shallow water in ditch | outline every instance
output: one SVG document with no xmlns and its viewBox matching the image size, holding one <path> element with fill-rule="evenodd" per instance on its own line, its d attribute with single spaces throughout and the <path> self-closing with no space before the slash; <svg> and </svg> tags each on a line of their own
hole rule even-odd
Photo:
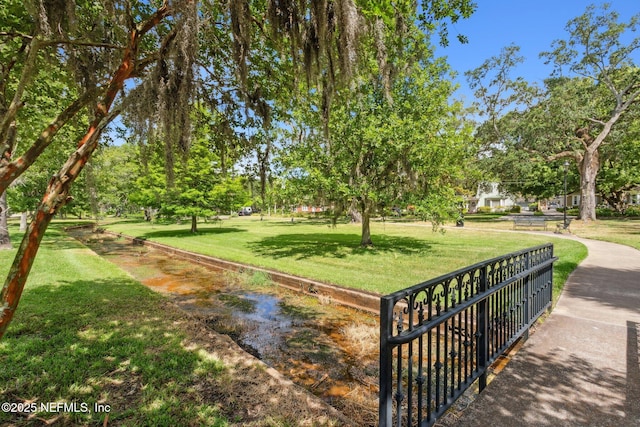
<svg viewBox="0 0 640 427">
<path fill-rule="evenodd" d="M 366 313 L 333 304 L 323 304 L 321 300 L 283 289 L 267 281 L 263 276 L 225 272 L 186 261 L 111 235 L 93 233 L 88 230 L 76 230 L 71 234 L 100 255 L 116 264 L 148 287 L 169 297 L 183 309 L 201 320 L 217 332 L 227 334 L 243 348 L 295 382 L 321 397 L 360 425 L 377 425 L 378 337 L 379 326 L 376 318 Z"/>
</svg>

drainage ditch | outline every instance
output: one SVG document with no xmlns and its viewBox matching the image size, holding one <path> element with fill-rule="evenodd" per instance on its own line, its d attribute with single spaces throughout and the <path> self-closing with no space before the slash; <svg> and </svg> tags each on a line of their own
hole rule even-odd
<svg viewBox="0 0 640 427">
<path fill-rule="evenodd" d="M 324 400 L 360 425 L 377 425 L 379 327 L 377 316 L 337 304 L 329 298 L 307 295 L 278 286 L 269 280 L 269 276 L 259 271 L 239 273 L 216 269 L 178 258 L 146 246 L 134 244 L 125 238 L 103 233 L 97 234 L 88 229 L 75 229 L 68 232 L 100 255 L 127 271 L 140 282 L 171 299 L 183 309 L 217 332 L 228 335 L 245 350 Z"/>
</svg>

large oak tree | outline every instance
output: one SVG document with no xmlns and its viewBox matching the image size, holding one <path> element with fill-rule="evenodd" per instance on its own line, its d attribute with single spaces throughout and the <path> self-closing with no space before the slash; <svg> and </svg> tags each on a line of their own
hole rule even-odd
<svg viewBox="0 0 640 427">
<path fill-rule="evenodd" d="M 523 59 L 518 56 L 518 48 L 513 46 L 504 49 L 500 55 L 487 61 L 480 67 L 467 73 L 470 82 L 482 104 L 487 120 L 479 129 L 478 137 L 487 143 L 487 148 L 502 157 L 504 167 L 509 160 L 515 169 L 519 168 L 523 160 L 551 161 L 571 159 L 580 176 L 580 218 L 584 220 L 596 220 L 596 179 L 601 166 L 604 146 L 617 144 L 621 139 L 610 136 L 625 116 L 638 109 L 640 98 L 640 69 L 637 60 L 640 47 L 640 37 L 631 38 L 631 33 L 636 30 L 640 15 L 635 16 L 625 23 L 618 22 L 618 14 L 605 5 L 599 10 L 594 6 L 587 7 L 585 13 L 570 21 L 566 27 L 568 39 L 554 41 L 551 51 L 540 54 L 549 62 L 555 65 L 555 73 L 546 80 L 544 89 L 529 85 L 521 79 L 512 79 L 510 73 Z"/>
</svg>

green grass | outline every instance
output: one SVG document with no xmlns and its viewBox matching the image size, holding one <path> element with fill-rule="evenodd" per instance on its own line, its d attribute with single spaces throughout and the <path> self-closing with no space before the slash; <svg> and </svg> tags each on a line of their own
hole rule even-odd
<svg viewBox="0 0 640 427">
<path fill-rule="evenodd" d="M 634 218 L 605 218 L 587 223 L 574 219 L 570 225 L 570 229 L 571 233 L 577 236 L 591 239 L 607 241 L 626 245 L 640 250 L 640 219 Z M 509 220 L 500 219 L 500 216 L 492 215 L 470 214 L 465 219 L 467 228 L 487 230 L 512 230 L 513 226 L 513 222 Z M 552 218 L 547 218 L 548 222 L 548 230 L 552 231 L 556 229 L 556 224 L 562 224 L 562 216 L 556 216 Z"/>
<path fill-rule="evenodd" d="M 196 383 L 209 382 L 213 386 L 224 374 L 226 367 L 201 347 L 184 348 L 189 338 L 179 324 L 183 321 L 177 310 L 169 308 L 161 297 L 136 282 L 116 267 L 100 258 L 53 227 L 45 237 L 14 319 L 0 345 L 0 402 L 67 402 L 86 403 L 91 409 L 95 403 L 110 405 L 109 425 L 228 425 L 217 404 L 193 387 Z M 86 413 L 40 413 L 37 417 L 50 420 L 60 415 L 60 424 L 100 425 L 107 414 L 90 411 Z M 42 423 L 24 416 L 0 412 L 0 425 L 34 425 Z M 0 268 L 5 275 L 15 251 L 0 252 Z"/>
<path fill-rule="evenodd" d="M 635 219 L 610 218 L 612 219 L 603 219 L 585 224 L 584 222 L 574 220 L 571 224 L 570 228 L 573 233 L 580 237 L 606 241 L 626 245 L 640 250 L 640 219 Z"/>
<path fill-rule="evenodd" d="M 59 225 L 53 225 L 45 236 L 14 320 L 0 343 L 0 402 L 71 402 L 110 405 L 108 425 L 226 425 L 238 421 L 234 415 L 235 395 L 230 393 L 238 376 L 218 358 L 211 344 L 194 337 L 194 324 L 164 299 L 138 283 L 125 273 L 64 234 Z M 142 222 L 119 222 L 108 225 L 109 229 L 220 257 L 276 269 L 335 283 L 386 293 L 497 255 L 550 241 L 556 243 L 556 253 L 561 259 L 556 265 L 556 297 L 565 278 L 586 254 L 586 249 L 576 242 L 526 234 L 450 229 L 445 234 L 432 232 L 430 226 L 422 224 L 373 224 L 374 249 L 359 249 L 359 227 L 345 223 L 334 229 L 322 221 L 298 220 L 294 223 L 282 220 L 259 221 L 257 217 L 237 218 L 213 225 L 201 224 L 201 232 L 192 236 L 186 225 L 154 225 Z M 105 421 L 106 413 L 65 413 L 38 413 L 39 418 L 64 424 L 100 425 Z M 0 412 L 0 425 L 33 425 L 39 423 L 33 418 Z M 264 417 L 271 425 L 296 424 L 294 420 L 278 413 Z M 6 274 L 14 251 L 0 252 L 0 272 Z M 265 278 L 255 274 L 249 281 L 260 284 Z M 255 379 L 261 374 L 252 370 L 248 375 Z"/>
<path fill-rule="evenodd" d="M 561 287 L 566 276 L 586 255 L 586 249 L 579 243 L 548 236 L 463 229 L 448 229 L 445 233 L 433 232 L 430 225 L 423 223 L 401 224 L 372 222 L 373 248 L 364 249 L 359 247 L 360 225 L 340 224 L 334 230 L 323 220 L 297 220 L 292 224 L 290 220 L 278 219 L 260 221 L 258 217 L 231 218 L 218 225 L 200 224 L 198 234 L 191 234 L 187 225 L 172 224 L 163 225 L 132 221 L 116 222 L 106 225 L 107 229 L 133 236 L 144 238 L 194 252 L 281 271 L 322 281 L 386 294 L 499 255 L 553 241 L 559 261 L 556 265 L 556 281 Z"/>
<path fill-rule="evenodd" d="M 45 425 L 176 426 L 286 426 L 301 423 L 332 426 L 341 425 L 320 405 L 310 405 L 307 397 L 296 389 L 282 384 L 266 371 L 264 365 L 250 358 L 223 336 L 211 333 L 202 323 L 191 318 L 163 297 L 142 285 L 116 266 L 100 257 L 64 233 L 60 224 L 54 224 L 46 233 L 14 318 L 0 344 L 0 402 L 45 404 L 49 402 L 86 404 L 90 411 L 82 413 L 41 411 L 35 414 L 16 414 L 0 411 L 0 425 L 24 426 Z M 6 275 L 16 251 L 0 251 L 0 273 Z M 110 406 L 109 413 L 91 411 L 96 403 Z M 259 284 L 266 278 L 254 275 L 246 280 Z M 18 239 L 17 227 L 10 226 L 15 247 Z"/>
</svg>

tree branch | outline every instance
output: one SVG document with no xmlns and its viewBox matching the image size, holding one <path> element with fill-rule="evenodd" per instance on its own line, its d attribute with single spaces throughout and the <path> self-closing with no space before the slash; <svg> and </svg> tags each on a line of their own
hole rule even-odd
<svg viewBox="0 0 640 427">
<path fill-rule="evenodd" d="M 571 158 L 577 161 L 582 157 L 574 151 L 570 151 L 566 150 L 568 151 L 563 151 L 555 154 L 546 156 L 545 159 L 547 161 L 554 161 L 563 158 Z"/>
<path fill-rule="evenodd" d="M 36 140 L 25 152 L 21 157 L 9 163 L 10 156 L 5 158 L 0 159 L 0 194 L 18 177 L 35 162 L 35 161 L 50 144 L 58 131 L 84 107 L 94 100 L 97 94 L 97 90 L 91 90 L 86 92 L 72 103 L 53 120 L 41 133 Z"/>
<path fill-rule="evenodd" d="M 594 123 L 604 126 L 607 123 L 603 121 L 598 119 L 592 118 L 587 117 L 586 120 L 591 122 Z"/>
<path fill-rule="evenodd" d="M 22 96 L 27 84 L 30 80 L 34 73 L 36 63 L 37 53 L 39 46 L 39 41 L 37 38 L 33 38 L 30 43 L 27 55 L 20 79 L 15 90 L 14 96 L 9 106 L 3 115 L 0 121 L 0 143 L 4 143 L 6 140 L 6 136 L 10 125 L 15 119 L 17 112 L 21 105 Z M 6 152 L 3 147 L 3 154 Z"/>
<path fill-rule="evenodd" d="M 109 43 L 95 42 L 91 41 L 67 39 L 56 39 L 44 40 L 40 39 L 39 42 L 41 46 L 68 45 L 77 46 L 96 47 L 112 49 L 124 49 L 124 46 L 116 45 Z M 30 41 L 36 38 L 36 36 L 26 34 L 11 32 L 0 32 L 0 36 L 6 36 L 19 37 Z"/>
</svg>

